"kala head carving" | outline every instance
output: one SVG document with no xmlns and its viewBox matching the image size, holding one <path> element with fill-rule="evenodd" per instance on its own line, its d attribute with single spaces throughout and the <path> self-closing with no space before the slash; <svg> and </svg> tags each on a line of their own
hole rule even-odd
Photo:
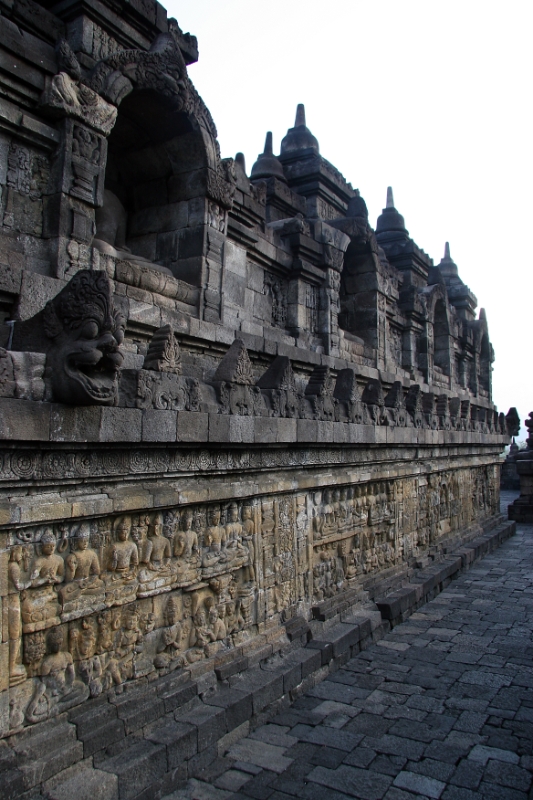
<svg viewBox="0 0 533 800">
<path fill-rule="evenodd" d="M 125 318 L 114 308 L 110 281 L 104 272 L 83 270 L 76 274 L 57 296 L 47 303 L 43 310 L 30 319 L 14 324 L 12 350 L 47 352 L 45 379 L 54 401 L 78 405 L 113 404 L 116 396 L 119 372 L 123 359 L 119 349 L 124 337 Z"/>
</svg>

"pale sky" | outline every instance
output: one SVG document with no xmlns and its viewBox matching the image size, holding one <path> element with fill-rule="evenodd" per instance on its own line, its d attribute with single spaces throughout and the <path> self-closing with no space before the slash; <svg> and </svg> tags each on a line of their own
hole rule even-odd
<svg viewBox="0 0 533 800">
<path fill-rule="evenodd" d="M 396 207 L 403 215 L 412 238 L 439 264 L 447 239 L 461 276 L 487 311 L 490 335 L 496 354 L 493 377 L 493 398 L 501 412 L 515 404 L 522 420 L 533 410 L 533 375 L 532 258 L 529 242 L 532 215 L 533 131 L 531 105 L 533 6 L 530 0 L 445 0 L 267 0 L 171 0 L 165 6 L 183 30 L 198 36 L 200 59 L 188 72 L 214 117 L 224 158 L 244 151 L 248 174 L 264 143 L 266 130 L 273 132 L 275 154 L 287 129 L 293 125 L 297 102 L 305 103 L 308 126 L 318 139 L 321 151 L 365 197 L 373 227 L 385 202 L 387 185 L 393 186 Z"/>
</svg>

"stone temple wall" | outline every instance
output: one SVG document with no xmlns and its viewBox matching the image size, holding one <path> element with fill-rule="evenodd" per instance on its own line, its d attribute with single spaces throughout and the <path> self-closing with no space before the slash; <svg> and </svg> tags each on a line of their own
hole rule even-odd
<svg viewBox="0 0 533 800">
<path fill-rule="evenodd" d="M 320 153 L 301 106 L 275 157 L 270 134 L 248 177 L 242 156 L 221 160 L 214 122 L 187 75 L 187 66 L 197 59 L 196 43 L 157 2 L 96 3 L 1 2 L 0 45 L 7 56 L 0 81 L 0 735 L 5 736 L 137 680 L 154 680 L 174 670 L 194 679 L 238 656 L 257 663 L 288 643 L 287 626 L 295 619 L 325 619 L 327 609 L 374 600 L 499 519 L 499 455 L 517 425 L 495 409 L 491 397 L 492 350 L 484 311 L 476 317 L 476 298 L 460 279 L 448 247 L 438 268 L 412 240 L 390 194 L 374 231 L 361 196 Z"/>
</svg>

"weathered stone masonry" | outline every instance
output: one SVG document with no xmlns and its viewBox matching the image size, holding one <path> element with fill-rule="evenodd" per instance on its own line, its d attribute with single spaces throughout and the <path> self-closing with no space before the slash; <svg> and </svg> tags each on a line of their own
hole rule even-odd
<svg viewBox="0 0 533 800">
<path fill-rule="evenodd" d="M 124 4 L 1 0 L 0 37 L 4 60 L 0 78 L 0 598 L 0 736 L 10 735 L 101 695 L 175 672 L 195 680 L 246 654 L 257 664 L 288 645 L 287 628 L 293 620 L 326 619 L 325 611 L 374 599 L 499 521 L 499 454 L 514 429 L 513 418 L 498 414 L 491 400 L 492 351 L 484 311 L 476 317 L 476 298 L 460 279 L 448 247 L 439 267 L 412 241 L 390 193 L 374 232 L 362 197 L 323 156 L 300 107 L 276 158 L 270 133 L 249 177 L 242 156 L 221 160 L 215 125 L 186 71 L 197 58 L 196 42 L 152 0 Z"/>
</svg>

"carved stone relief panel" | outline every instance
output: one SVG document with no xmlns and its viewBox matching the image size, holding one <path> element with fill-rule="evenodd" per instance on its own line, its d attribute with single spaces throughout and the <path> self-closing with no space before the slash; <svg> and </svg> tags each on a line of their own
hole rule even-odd
<svg viewBox="0 0 533 800">
<path fill-rule="evenodd" d="M 24 145 L 11 141 L 7 158 L 6 191 L 0 211 L 2 215 L 2 223 L 5 228 L 40 236 L 43 228 L 43 208 L 42 199 L 48 184 L 50 169 L 49 161 L 44 155 Z"/>
<path fill-rule="evenodd" d="M 252 638 L 268 621 L 282 621 L 296 609 L 300 613 L 350 587 L 359 586 L 390 568 L 412 566 L 445 536 L 497 512 L 497 470 L 491 466 L 447 471 L 423 476 L 320 486 L 309 490 L 106 516 L 99 518 L 11 529 L 8 534 L 8 548 L 1 563 L 6 565 L 10 697 L 20 724 L 33 723 L 59 713 L 86 699 L 145 675 L 182 668 L 232 648 Z"/>
<path fill-rule="evenodd" d="M 287 319 L 287 282 L 282 280 L 271 274 L 265 272 L 264 279 L 264 293 L 270 296 L 272 304 L 271 319 L 272 326 L 281 328 L 285 328 Z"/>
</svg>

